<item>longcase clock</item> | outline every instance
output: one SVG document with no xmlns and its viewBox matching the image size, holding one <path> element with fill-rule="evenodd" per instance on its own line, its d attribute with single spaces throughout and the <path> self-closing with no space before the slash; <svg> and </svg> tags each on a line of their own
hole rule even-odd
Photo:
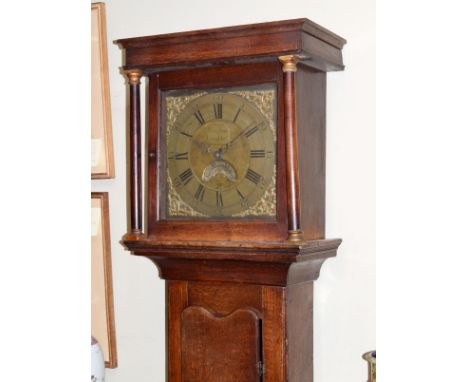
<svg viewBox="0 0 468 382">
<path fill-rule="evenodd" d="M 122 242 L 133 254 L 151 259 L 157 266 L 167 288 L 167 382 L 309 382 L 313 380 L 313 285 L 325 260 L 335 255 L 341 239 L 325 239 L 325 118 L 326 72 L 343 70 L 341 50 L 346 41 L 306 18 L 267 23 L 117 40 L 124 52 L 124 70 L 129 82 L 129 195 L 130 227 Z M 145 147 L 141 148 L 140 79 L 147 76 L 147 138 Z M 144 176 L 141 162 L 146 163 Z"/>
</svg>

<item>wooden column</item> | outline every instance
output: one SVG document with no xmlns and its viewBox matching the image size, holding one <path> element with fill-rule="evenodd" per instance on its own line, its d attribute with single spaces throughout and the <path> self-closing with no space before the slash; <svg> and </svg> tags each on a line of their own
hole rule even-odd
<svg viewBox="0 0 468 382">
<path fill-rule="evenodd" d="M 140 80 L 143 72 L 137 69 L 125 70 L 130 88 L 130 135 L 129 139 L 130 143 L 130 209 L 131 233 L 138 234 L 142 234 L 142 197 L 141 152 L 141 129 L 140 106 Z"/>
<path fill-rule="evenodd" d="M 284 94 L 284 103 L 285 107 L 284 114 L 286 155 L 286 181 L 288 209 L 288 241 L 302 241 L 304 238 L 300 222 L 300 206 L 299 179 L 297 159 L 297 134 L 296 111 L 296 95 L 295 86 L 297 66 L 296 65 L 300 58 L 296 55 L 279 56 L 279 59 L 283 66 Z"/>
</svg>

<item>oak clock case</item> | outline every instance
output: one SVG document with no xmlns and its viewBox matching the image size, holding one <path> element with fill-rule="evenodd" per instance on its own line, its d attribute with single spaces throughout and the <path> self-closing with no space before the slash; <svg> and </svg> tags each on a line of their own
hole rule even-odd
<svg viewBox="0 0 468 382">
<path fill-rule="evenodd" d="M 341 52 L 346 40 L 305 18 L 275 22 L 118 40 L 124 51 L 124 69 L 129 85 L 129 231 L 123 237 L 123 245 L 135 255 L 147 257 L 157 266 L 160 277 L 166 280 L 167 382 L 313 382 L 313 288 L 324 260 L 335 256 L 341 239 L 325 239 L 325 166 L 326 72 L 344 70 Z M 147 76 L 147 144 L 141 156 L 140 80 Z M 141 173 L 143 159 L 147 161 L 144 180 Z M 142 197 L 143 184 L 147 185 L 146 202 Z M 147 220 L 143 231 L 143 209 Z"/>
</svg>

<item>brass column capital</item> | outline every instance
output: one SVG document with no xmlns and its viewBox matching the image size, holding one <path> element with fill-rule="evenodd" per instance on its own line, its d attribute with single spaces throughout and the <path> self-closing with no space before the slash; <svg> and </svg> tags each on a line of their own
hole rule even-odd
<svg viewBox="0 0 468 382">
<path fill-rule="evenodd" d="M 141 76 L 143 75 L 143 71 L 138 69 L 130 69 L 128 70 L 124 70 L 124 73 L 127 77 L 130 85 L 139 85 L 140 83 Z"/>
<path fill-rule="evenodd" d="M 297 70 L 297 64 L 301 59 L 299 55 L 287 55 L 283 56 L 278 56 L 279 61 L 283 64 L 282 68 L 283 72 L 296 72 Z"/>
</svg>

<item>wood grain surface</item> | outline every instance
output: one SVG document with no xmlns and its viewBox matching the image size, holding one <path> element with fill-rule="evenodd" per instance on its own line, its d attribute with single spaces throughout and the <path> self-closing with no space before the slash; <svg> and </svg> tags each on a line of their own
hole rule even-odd
<svg viewBox="0 0 468 382">
<path fill-rule="evenodd" d="M 260 341 L 259 330 L 260 320 L 254 311 L 247 309 L 239 309 L 226 316 L 221 316 L 214 314 L 203 307 L 191 306 L 182 312 L 182 366 L 183 374 L 182 381 L 187 382 L 256 382 L 261 380 L 258 369 L 258 362 L 260 362 Z"/>
</svg>

